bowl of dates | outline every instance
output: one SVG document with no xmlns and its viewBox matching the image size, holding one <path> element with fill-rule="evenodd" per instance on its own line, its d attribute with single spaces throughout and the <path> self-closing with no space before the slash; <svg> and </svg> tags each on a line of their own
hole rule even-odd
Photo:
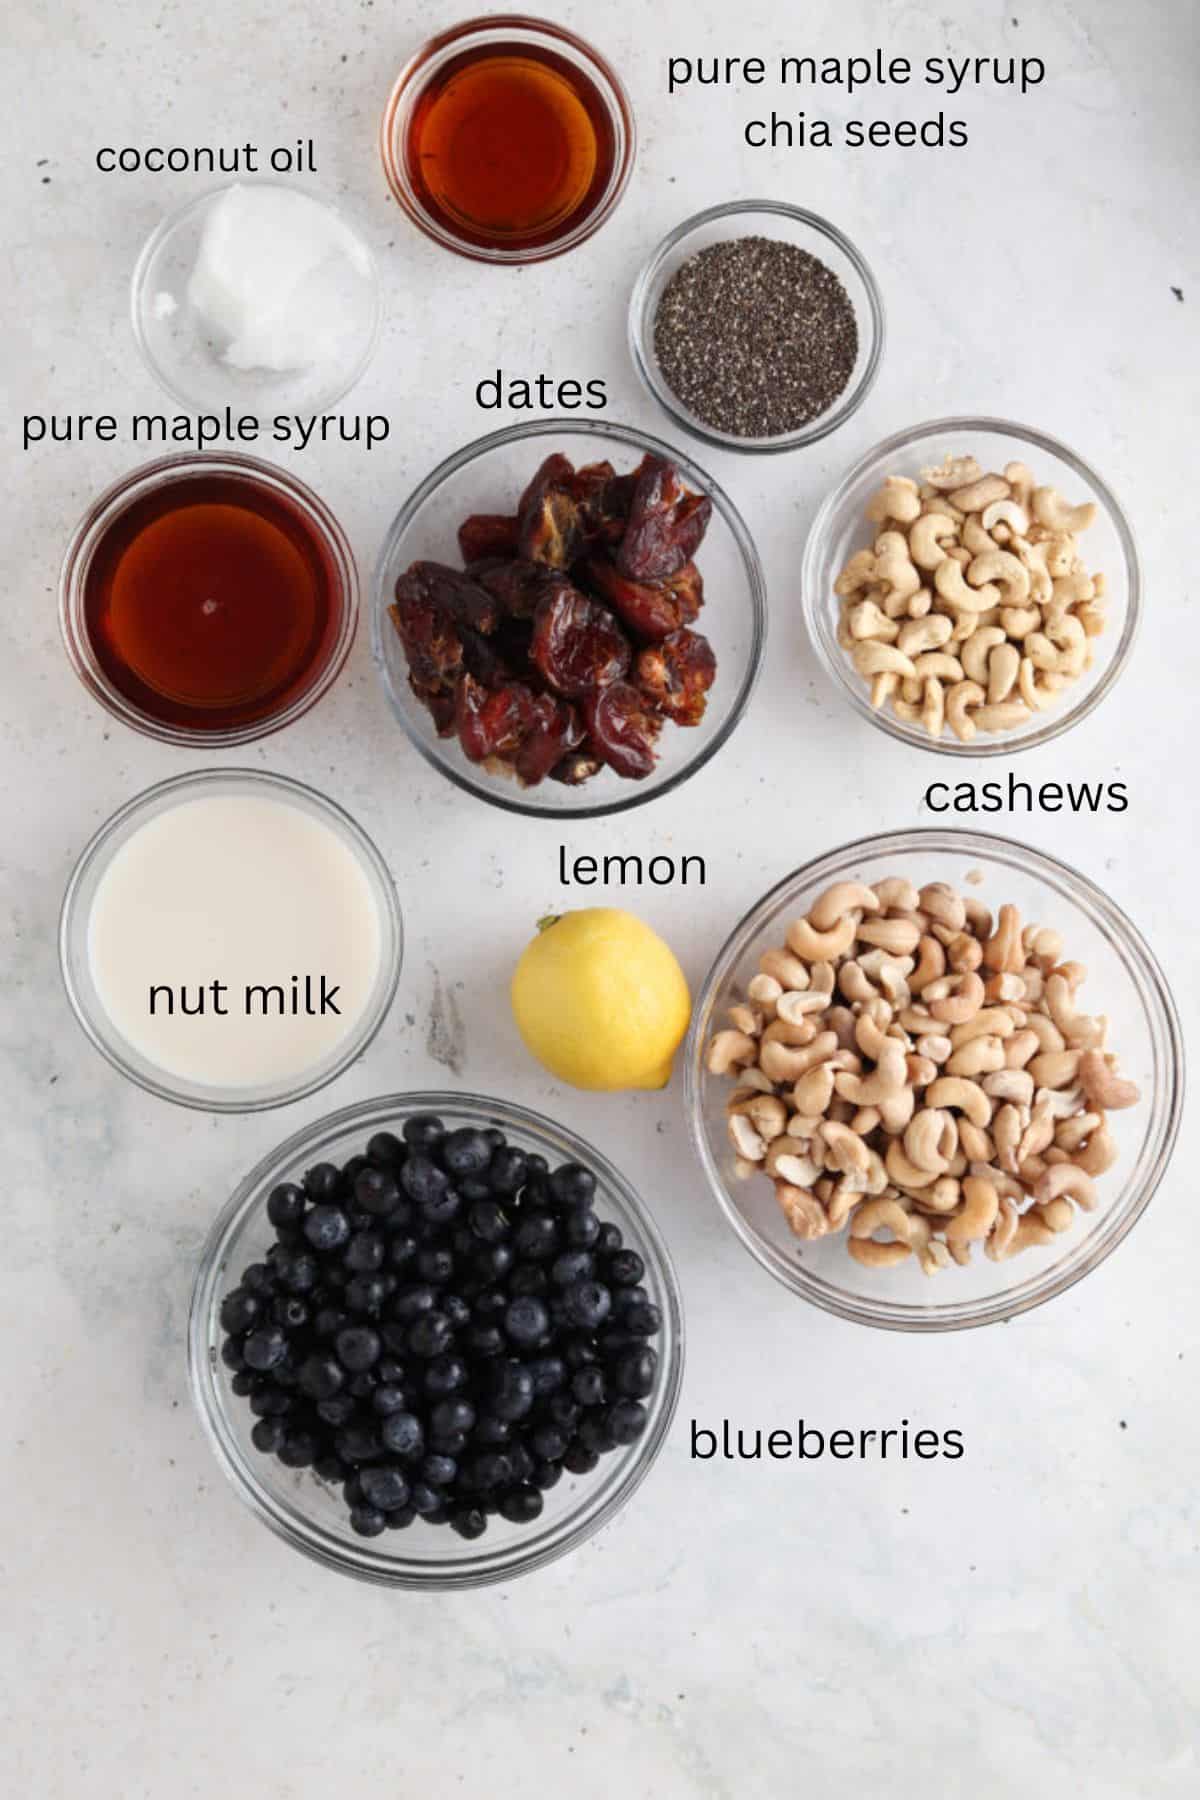
<svg viewBox="0 0 1200 1800">
<path fill-rule="evenodd" d="M 277 1535 L 328 1568 L 378 1583 L 411 1588 L 459 1588 L 512 1579 L 572 1550 L 612 1517 L 638 1487 L 664 1443 L 677 1400 L 682 1371 L 682 1319 L 676 1278 L 660 1234 L 634 1190 L 604 1156 L 560 1126 L 521 1107 L 467 1094 L 421 1092 L 356 1104 L 302 1129 L 247 1175 L 213 1226 L 195 1281 L 189 1325 L 190 1384 L 203 1427 L 234 1490 Z"/>
<path fill-rule="evenodd" d="M 514 813 L 588 816 L 616 812 L 676 787 L 717 752 L 744 713 L 762 661 L 766 618 L 765 587 L 757 552 L 739 513 L 713 480 L 686 457 L 658 440 L 623 426 L 559 418 L 514 426 L 464 447 L 431 474 L 403 506 L 386 539 L 374 581 L 373 650 L 392 709 L 422 755 L 460 786 Z"/>
</svg>

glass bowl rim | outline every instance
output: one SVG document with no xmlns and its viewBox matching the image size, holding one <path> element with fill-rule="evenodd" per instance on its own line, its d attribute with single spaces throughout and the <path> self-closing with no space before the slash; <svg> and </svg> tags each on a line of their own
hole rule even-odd
<svg viewBox="0 0 1200 1800">
<path fill-rule="evenodd" d="M 199 415 L 206 409 L 169 374 L 152 350 L 143 326 L 141 300 L 151 262 L 173 230 L 235 186 L 271 187 L 300 194 L 332 213 L 355 237 L 368 260 L 367 280 L 372 294 L 372 322 L 362 352 L 346 378 L 319 395 L 300 416 L 307 417 L 334 406 L 357 384 L 374 356 L 381 335 L 384 312 L 383 280 L 378 258 L 355 213 L 320 188 L 275 172 L 225 179 L 185 198 L 165 213 L 143 243 L 130 276 L 129 305 L 132 331 L 144 364 L 166 393 L 191 413 Z M 251 394 L 225 402 L 232 407 L 244 403 L 242 410 L 261 418 Z"/>
<path fill-rule="evenodd" d="M 649 1207 L 610 1160 L 574 1131 L 523 1105 L 469 1092 L 414 1090 L 357 1102 L 301 1127 L 257 1162 L 223 1206 L 206 1235 L 192 1284 L 188 1323 L 188 1363 L 191 1394 L 203 1430 L 220 1467 L 241 1501 L 280 1538 L 327 1568 L 385 1586 L 421 1590 L 471 1589 L 538 1570 L 580 1546 L 623 1508 L 643 1482 L 667 1440 L 682 1388 L 685 1330 L 680 1288 L 670 1252 Z M 661 1291 L 672 1355 L 659 1363 L 664 1396 L 654 1426 L 638 1443 L 618 1484 L 600 1506 L 590 1506 L 586 1486 L 548 1544 L 522 1551 L 521 1539 L 501 1550 L 479 1549 L 474 1556 L 445 1563 L 393 1556 L 336 1540 L 293 1508 L 286 1513 L 256 1473 L 256 1465 L 242 1453 L 228 1425 L 209 1346 L 207 1326 L 220 1290 L 220 1277 L 233 1244 L 270 1178 L 297 1158 L 352 1130 L 381 1128 L 405 1114 L 443 1110 L 452 1114 L 484 1117 L 544 1143 L 559 1142 L 595 1169 L 632 1217 Z"/>
<path fill-rule="evenodd" d="M 872 725 L 912 748 L 955 757 L 981 758 L 1016 754 L 1048 743 L 1088 716 L 1108 694 L 1129 662 L 1140 627 L 1142 614 L 1142 573 L 1136 538 L 1124 508 L 1109 485 L 1087 461 L 1054 436 L 1016 421 L 985 415 L 955 415 L 921 422 L 893 433 L 860 456 L 824 498 L 812 522 L 804 547 L 801 569 L 801 608 L 809 638 L 828 677 Z M 834 655 L 817 620 L 830 618 L 832 594 L 817 595 L 816 570 L 837 515 L 855 483 L 877 463 L 910 448 L 924 438 L 959 432 L 987 432 L 1033 446 L 1060 461 L 1089 486 L 1105 510 L 1120 545 L 1127 583 L 1126 609 L 1121 634 L 1101 678 L 1071 706 L 1047 714 L 1044 725 L 1024 736 L 1002 733 L 963 743 L 951 734 L 933 739 L 869 704 L 866 689 L 839 648 Z"/>
<path fill-rule="evenodd" d="M 393 83 L 381 116 L 378 137 L 379 155 L 389 190 L 409 221 L 431 241 L 470 260 L 511 267 L 551 260 L 581 245 L 608 221 L 626 192 L 637 154 L 637 125 L 629 93 L 615 68 L 595 46 L 565 25 L 536 15 L 498 13 L 471 17 L 426 39 L 405 61 Z M 556 44 L 566 44 L 580 56 L 609 104 L 616 123 L 616 155 L 607 198 L 572 231 L 549 243 L 516 250 L 469 244 L 435 222 L 414 204 L 406 168 L 403 142 L 397 147 L 398 129 L 425 88 L 427 66 L 445 50 L 497 30 L 515 31 Z"/>
<path fill-rule="evenodd" d="M 687 455 L 649 433 L 621 424 L 559 415 L 522 422 L 472 440 L 439 463 L 410 494 L 389 526 L 375 565 L 371 607 L 372 656 L 391 710 L 413 745 L 429 765 L 473 797 L 517 815 L 573 821 L 621 813 L 656 800 L 674 790 L 711 761 L 743 719 L 763 668 L 768 622 L 766 581 L 759 553 L 741 513 L 720 484 Z M 651 452 L 669 459 L 692 484 L 708 495 L 734 539 L 749 588 L 752 636 L 740 689 L 723 724 L 695 756 L 653 788 L 631 780 L 624 784 L 634 791 L 613 800 L 570 808 L 553 809 L 534 805 L 507 792 L 482 792 L 449 757 L 442 762 L 408 719 L 406 708 L 396 699 L 384 652 L 384 628 L 390 596 L 386 575 L 397 545 L 426 501 L 451 477 L 487 453 L 531 438 L 560 436 L 565 433 L 612 440 L 643 452 Z M 494 784 L 497 790 L 510 785 L 497 778 Z"/>
<path fill-rule="evenodd" d="M 380 1030 L 393 1004 L 403 964 L 404 934 L 402 909 L 389 866 L 370 835 L 344 807 L 309 784 L 273 771 L 234 766 L 189 771 L 160 781 L 129 798 L 95 829 L 76 860 L 61 902 L 58 931 L 59 970 L 71 1011 L 91 1045 L 124 1077 L 155 1097 L 192 1110 L 216 1114 L 249 1114 L 272 1111 L 310 1096 L 333 1082 L 368 1049 Z M 266 1096 L 240 1099 L 207 1092 L 196 1083 L 182 1088 L 177 1077 L 153 1078 L 126 1060 L 111 1034 L 106 1034 L 84 1006 L 71 973 L 71 940 L 79 921 L 78 908 L 81 885 L 123 826 L 163 797 L 198 790 L 231 780 L 248 788 L 267 787 L 301 799 L 305 806 L 334 819 L 346 832 L 359 856 L 381 911 L 381 963 L 390 956 L 390 966 L 375 1004 L 364 1016 L 364 1031 L 347 1034 L 344 1047 L 327 1071 Z"/>
<path fill-rule="evenodd" d="M 190 450 L 155 458 L 123 473 L 102 490 L 80 517 L 63 556 L 58 582 L 58 622 L 63 645 L 74 672 L 90 695 L 113 717 L 137 733 L 161 742 L 194 749 L 226 749 L 261 740 L 293 723 L 327 695 L 344 668 L 356 635 L 360 606 L 360 588 L 356 562 L 347 535 L 327 504 L 303 481 L 287 469 L 239 452 Z M 284 493 L 299 509 L 309 527 L 322 539 L 333 563 L 340 610 L 337 633 L 327 660 L 314 681 L 278 714 L 214 732 L 156 721 L 136 709 L 109 681 L 92 656 L 82 616 L 85 584 L 91 559 L 104 532 L 139 496 L 139 489 L 185 478 L 192 474 L 228 474 L 247 483 L 254 479 Z"/>
<path fill-rule="evenodd" d="M 1105 1260 L 1127 1236 L 1150 1203 L 1168 1168 L 1181 1125 L 1186 1081 L 1186 1058 L 1179 1014 L 1166 976 L 1142 935 L 1122 909 L 1089 878 L 1063 860 L 999 834 L 943 828 L 919 828 L 865 836 L 844 843 L 787 873 L 746 911 L 726 937 L 706 973 L 693 1012 L 685 1053 L 685 1109 L 693 1148 L 724 1218 L 756 1262 L 792 1293 L 842 1319 L 883 1329 L 929 1333 L 972 1328 L 1011 1320 L 1063 1294 Z M 1138 1184 L 1107 1207 L 1101 1241 L 1086 1255 L 1016 1301 L 1019 1290 L 920 1310 L 896 1302 L 834 1293 L 811 1280 L 804 1269 L 773 1251 L 741 1216 L 709 1150 L 703 1119 L 703 1045 L 718 986 L 727 981 L 732 961 L 779 910 L 789 891 L 835 877 L 859 859 L 932 852 L 1005 864 L 1034 875 L 1084 913 L 1117 952 L 1146 1012 L 1152 1037 L 1161 1038 L 1163 1077 L 1149 1101 L 1154 1153 Z"/>
<path fill-rule="evenodd" d="M 786 202 L 761 198 L 723 202 L 686 218 L 663 238 L 641 269 L 633 285 L 627 316 L 627 337 L 631 357 L 643 385 L 676 425 L 710 446 L 740 454 L 780 454 L 821 441 L 845 424 L 864 403 L 879 373 L 886 339 L 886 315 L 881 289 L 861 250 L 839 227 L 815 212 Z M 835 244 L 855 269 L 867 298 L 867 316 L 870 327 L 870 345 L 866 364 L 855 386 L 835 407 L 795 431 L 772 438 L 740 439 L 717 431 L 684 409 L 672 390 L 658 378 L 647 347 L 651 324 L 647 317 L 651 286 L 664 260 L 691 234 L 719 220 L 764 213 L 789 219 Z"/>
</svg>

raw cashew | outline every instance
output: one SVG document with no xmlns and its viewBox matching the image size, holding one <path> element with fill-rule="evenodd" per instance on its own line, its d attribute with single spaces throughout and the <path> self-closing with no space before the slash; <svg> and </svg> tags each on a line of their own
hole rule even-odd
<svg viewBox="0 0 1200 1800">
<path fill-rule="evenodd" d="M 996 1222 L 999 1209 L 999 1197 L 995 1186 L 983 1176 L 969 1176 L 962 1182 L 963 1200 L 962 1208 L 947 1224 L 945 1234 L 947 1243 L 953 1252 L 955 1248 L 964 1249 L 972 1243 L 986 1238 Z"/>
<path fill-rule="evenodd" d="M 994 548 L 989 552 L 975 556 L 967 571 L 967 578 L 972 585 L 982 590 L 986 585 L 994 583 L 999 586 L 1004 603 L 1008 605 L 1021 605 L 1028 596 L 1030 588 L 1030 574 L 1018 557 L 1006 551 Z"/>
<path fill-rule="evenodd" d="M 867 517 L 877 524 L 884 524 L 889 518 L 903 524 L 908 524 L 920 517 L 921 503 L 917 484 L 910 479 L 898 476 L 889 476 L 867 505 Z"/>
<path fill-rule="evenodd" d="M 1080 1082 L 1091 1108 L 1101 1112 L 1122 1109 L 1136 1104 L 1140 1098 L 1140 1091 L 1136 1084 L 1119 1077 L 1107 1058 L 1098 1049 L 1088 1049 L 1080 1056 L 1078 1072 Z"/>
<path fill-rule="evenodd" d="M 926 1090 L 925 1101 L 928 1107 L 952 1109 L 962 1112 L 978 1129 L 985 1129 L 992 1115 L 992 1104 L 982 1087 L 972 1080 L 963 1077 L 941 1076 Z"/>
<path fill-rule="evenodd" d="M 958 457 L 946 456 L 941 466 L 921 470 L 922 479 L 930 488 L 945 493 L 982 479 L 984 471 L 973 455 L 966 454 Z"/>
<path fill-rule="evenodd" d="M 792 1085 L 804 1074 L 825 1060 L 838 1049 L 835 1033 L 825 1031 L 805 1047 L 791 1047 L 777 1041 L 763 1042 L 760 1053 L 760 1065 L 768 1076 L 775 1082 Z"/>
<path fill-rule="evenodd" d="M 907 1246 L 910 1238 L 910 1217 L 896 1201 L 885 1198 L 875 1198 L 867 1201 L 856 1211 L 850 1223 L 850 1238 L 860 1240 L 870 1238 L 875 1231 L 883 1228 L 890 1229 L 897 1240 Z"/>
<path fill-rule="evenodd" d="M 1034 1191 L 1035 1200 L 1042 1205 L 1067 1195 L 1084 1211 L 1093 1212 L 1097 1204 L 1097 1197 L 1091 1178 L 1084 1169 L 1075 1163 L 1069 1161 L 1054 1165 L 1041 1176 Z"/>
<path fill-rule="evenodd" d="M 949 493 L 950 502 L 965 514 L 980 513 L 993 502 L 1008 499 L 1011 490 L 1009 484 L 1002 476 L 992 474 L 982 476 L 968 485 Z"/>
<path fill-rule="evenodd" d="M 950 556 L 939 564 L 934 576 L 934 582 L 938 595 L 953 607 L 967 613 L 982 613 L 1000 605 L 1002 597 L 1000 590 L 993 586 L 972 587 L 967 585 L 962 566 Z"/>
<path fill-rule="evenodd" d="M 1086 502 L 1077 506 L 1066 504 L 1056 489 L 1050 486 L 1035 488 L 1032 498 L 1032 511 L 1037 522 L 1051 531 L 1076 534 L 1088 528 L 1095 520 L 1097 509 L 1093 502 Z"/>
<path fill-rule="evenodd" d="M 837 924 L 849 911 L 874 912 L 879 910 L 881 903 L 872 889 L 858 882 L 844 881 L 833 884 L 823 892 L 809 910 L 808 919 L 817 931 L 827 931 Z"/>
<path fill-rule="evenodd" d="M 1025 509 L 1013 498 L 999 498 L 984 507 L 981 517 L 982 528 L 990 534 L 1000 522 L 1008 525 L 1012 532 L 1023 537 L 1027 534 L 1029 527 L 1029 519 Z"/>
<path fill-rule="evenodd" d="M 865 677 L 873 677 L 883 673 L 911 676 L 915 673 L 911 659 L 903 654 L 893 645 L 871 638 L 856 644 L 852 654 L 852 659 L 858 672 Z"/>
<path fill-rule="evenodd" d="M 823 962 L 846 954 L 854 942 L 857 930 L 857 921 L 854 914 L 842 916 L 836 925 L 824 932 L 817 931 L 808 918 L 796 919 L 788 928 L 786 935 L 788 948 L 803 961 L 809 963 Z"/>
<path fill-rule="evenodd" d="M 829 1232 L 829 1220 L 821 1203 L 812 1192 L 780 1181 L 775 1186 L 776 1199 L 790 1229 L 797 1237 L 808 1240 L 820 1238 Z"/>
<path fill-rule="evenodd" d="M 982 704 L 986 698 L 984 689 L 974 681 L 966 680 L 951 688 L 946 697 L 945 713 L 947 721 L 961 742 L 970 742 L 976 734 L 976 727 L 966 709 Z"/>
<path fill-rule="evenodd" d="M 913 563 L 921 569 L 930 572 L 936 570 L 946 555 L 942 543 L 956 538 L 957 528 L 954 519 L 939 512 L 929 511 L 918 519 L 909 533 L 909 551 Z"/>
<path fill-rule="evenodd" d="M 739 1064 L 752 1062 L 757 1054 L 757 1047 L 754 1039 L 743 1032 L 735 1030 L 726 1030 L 717 1033 L 710 1043 L 705 1066 L 714 1074 L 727 1074 Z"/>
</svg>

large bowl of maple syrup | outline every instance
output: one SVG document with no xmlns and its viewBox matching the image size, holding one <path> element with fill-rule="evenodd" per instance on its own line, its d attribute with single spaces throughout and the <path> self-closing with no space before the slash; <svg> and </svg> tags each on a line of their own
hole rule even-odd
<svg viewBox="0 0 1200 1800">
<path fill-rule="evenodd" d="M 604 224 L 624 193 L 634 158 L 635 126 L 630 103 L 618 76 L 594 48 L 558 24 L 511 14 L 470 20 L 430 40 L 403 68 L 394 85 L 381 124 L 380 146 L 385 172 L 395 198 L 418 228 L 441 244 L 468 257 L 500 264 L 547 260 L 577 246 Z"/>
<path fill-rule="evenodd" d="M 351 648 L 358 616 L 358 581 L 353 556 L 340 526 L 319 498 L 293 476 L 256 459 L 239 455 L 182 454 L 157 460 L 124 477 L 101 495 L 81 521 L 65 557 L 60 584 L 60 623 L 71 664 L 94 698 L 130 727 L 159 739 L 192 746 L 225 747 L 255 740 L 288 724 L 309 710 L 333 684 Z"/>
</svg>

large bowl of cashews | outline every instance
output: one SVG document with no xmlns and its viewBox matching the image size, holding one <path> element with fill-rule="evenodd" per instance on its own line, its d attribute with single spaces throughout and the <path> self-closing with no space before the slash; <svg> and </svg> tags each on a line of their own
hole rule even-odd
<svg viewBox="0 0 1200 1800">
<path fill-rule="evenodd" d="M 813 523 L 803 560 L 802 599 L 809 633 L 827 672 L 859 712 L 893 735 L 924 748 L 972 757 L 1003 753 L 1047 742 L 1089 714 L 1113 685 L 1129 657 L 1140 617 L 1140 576 L 1136 547 L 1125 515 L 1107 484 L 1064 445 L 1030 428 L 994 419 L 953 418 L 915 426 L 886 440 L 861 460 L 826 499 Z"/>
<path fill-rule="evenodd" d="M 1076 871 L 1049 857 L 996 835 L 928 830 L 861 839 L 784 878 L 740 922 L 716 959 L 694 1012 L 686 1065 L 688 1113 L 695 1147 L 726 1218 L 754 1257 L 793 1292 L 844 1318 L 893 1329 L 942 1330 L 1006 1320 L 1063 1292 L 1110 1254 L 1142 1214 L 1165 1170 L 1179 1128 L 1184 1086 L 1182 1037 L 1167 982 L 1137 930 L 1111 900 Z"/>
</svg>

